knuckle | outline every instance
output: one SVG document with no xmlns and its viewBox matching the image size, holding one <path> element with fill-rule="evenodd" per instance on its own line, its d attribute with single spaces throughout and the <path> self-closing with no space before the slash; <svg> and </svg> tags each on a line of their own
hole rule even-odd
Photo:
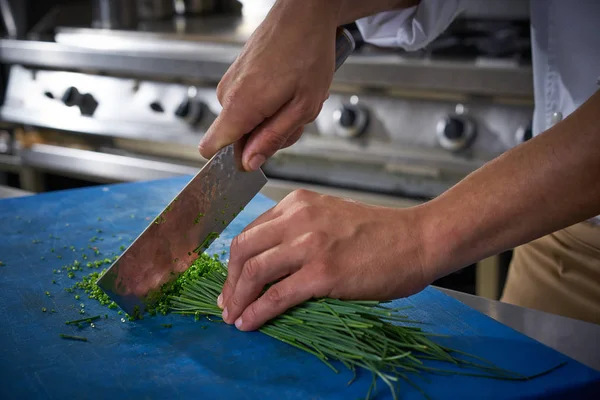
<svg viewBox="0 0 600 400">
<path fill-rule="evenodd" d="M 217 86 L 216 91 L 216 95 L 218 100 L 221 105 L 223 106 L 227 91 L 227 87 L 228 85 L 226 79 L 226 74 Z"/>
<path fill-rule="evenodd" d="M 232 284 L 230 279 L 226 279 L 226 280 L 223 286 L 222 291 L 223 293 L 227 292 L 231 292 L 233 288 L 232 289 Z"/>
<path fill-rule="evenodd" d="M 243 82 L 236 83 L 230 84 L 228 88 L 223 94 L 222 104 L 224 108 L 231 110 L 237 113 L 244 111 L 248 104 L 256 104 L 252 102 L 248 103 L 248 91 L 243 83 Z"/>
<path fill-rule="evenodd" d="M 237 256 L 241 249 L 243 244 L 246 233 L 243 230 L 241 233 L 234 237 L 231 243 L 230 248 L 230 258 L 232 259 Z"/>
<path fill-rule="evenodd" d="M 296 105 L 296 113 L 301 117 L 303 121 L 309 121 L 314 116 L 316 107 L 311 100 L 305 99 L 299 99 Z"/>
<path fill-rule="evenodd" d="M 223 297 L 224 295 L 224 300 L 227 301 L 234 291 L 234 289 L 233 284 L 229 281 L 231 280 L 227 279 L 223 286 L 222 291 Z"/>
<path fill-rule="evenodd" d="M 230 308 L 236 310 L 240 308 L 241 308 L 242 304 L 240 297 L 236 294 L 234 293 L 232 297 L 228 306 L 232 307 Z"/>
<path fill-rule="evenodd" d="M 332 286 L 332 284 L 337 280 L 335 269 L 330 267 L 329 262 L 328 264 L 325 260 L 321 260 L 313 263 L 312 267 L 314 268 L 315 274 L 319 282 L 326 287 Z"/>
<path fill-rule="evenodd" d="M 284 299 L 284 295 L 279 288 L 275 285 L 270 288 L 265 292 L 265 296 L 267 301 L 271 306 L 276 307 L 280 305 L 283 301 Z"/>
<path fill-rule="evenodd" d="M 313 231 L 309 232 L 302 236 L 299 242 L 299 245 L 306 248 L 318 248 L 322 246 L 327 240 L 328 236 L 326 232 L 322 231 Z"/>
<path fill-rule="evenodd" d="M 294 191 L 289 195 L 292 200 L 297 201 L 304 201 L 308 200 L 312 193 L 311 191 L 304 189 L 298 189 Z"/>
<path fill-rule="evenodd" d="M 257 320 L 259 316 L 257 312 L 255 302 L 248 307 L 246 309 L 244 312 L 243 317 L 246 323 L 253 322 Z"/>
<path fill-rule="evenodd" d="M 263 128 L 264 134 L 262 138 L 263 144 L 270 149 L 278 150 L 286 143 L 287 137 L 285 132 L 278 132 L 272 129 L 268 128 Z"/>
<path fill-rule="evenodd" d="M 259 279 L 261 274 L 262 265 L 257 257 L 252 257 L 245 262 L 243 266 L 242 275 L 243 273 L 243 279 L 251 282 L 255 282 Z"/>
<path fill-rule="evenodd" d="M 239 103 L 242 94 L 242 90 L 238 87 L 233 87 L 226 91 L 223 95 L 221 101 L 223 108 L 228 110 L 231 109 L 235 109 L 236 104 Z"/>
<path fill-rule="evenodd" d="M 290 219 L 298 221 L 306 221 L 313 220 L 316 216 L 316 210 L 314 206 L 310 204 L 304 202 L 290 212 Z"/>
</svg>

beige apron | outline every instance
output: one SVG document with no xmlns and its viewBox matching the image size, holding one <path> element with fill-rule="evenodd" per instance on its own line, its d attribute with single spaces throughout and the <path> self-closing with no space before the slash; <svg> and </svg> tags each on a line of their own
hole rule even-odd
<svg viewBox="0 0 600 400">
<path fill-rule="evenodd" d="M 515 249 L 501 301 L 525 307 L 600 324 L 600 227 L 585 221 L 536 240 Z"/>
</svg>

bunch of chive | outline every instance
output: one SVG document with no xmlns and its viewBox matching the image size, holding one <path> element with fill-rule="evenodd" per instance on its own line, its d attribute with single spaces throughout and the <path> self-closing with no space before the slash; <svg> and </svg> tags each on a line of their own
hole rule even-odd
<svg viewBox="0 0 600 400">
<path fill-rule="evenodd" d="M 398 383 L 404 380 L 428 398 L 427 394 L 409 378 L 421 372 L 439 374 L 452 374 L 510 380 L 526 380 L 535 377 L 522 375 L 498 367 L 483 359 L 436 344 L 429 337 L 434 335 L 421 330 L 407 316 L 398 314 L 403 309 L 391 309 L 376 301 L 345 301 L 326 298 L 307 301 L 265 324 L 260 331 L 276 339 L 296 347 L 315 356 L 337 373 L 338 371 L 330 361 L 338 361 L 353 372 L 355 379 L 357 367 L 371 371 L 373 379 L 366 397 L 369 399 L 379 377 L 387 385 L 396 400 Z M 227 269 L 217 260 L 204 255 L 194 262 L 192 266 L 194 273 L 181 283 L 179 294 L 170 296 L 171 311 L 184 315 L 205 316 L 220 316 L 222 312 L 215 302 L 226 280 Z M 453 365 L 450 369 L 433 367 L 427 361 L 438 361 Z M 550 372 L 561 365 L 544 372 Z"/>
</svg>

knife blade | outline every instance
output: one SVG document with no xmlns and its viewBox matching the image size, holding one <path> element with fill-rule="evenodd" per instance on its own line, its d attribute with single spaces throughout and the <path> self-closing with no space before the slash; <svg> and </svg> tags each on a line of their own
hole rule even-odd
<svg viewBox="0 0 600 400">
<path fill-rule="evenodd" d="M 191 264 L 220 234 L 243 208 L 261 189 L 268 181 L 261 169 L 250 172 L 244 170 L 241 163 L 241 156 L 243 145 L 241 141 L 224 148 L 217 152 L 143 232 L 135 240 L 97 281 L 97 285 L 122 309 L 130 315 L 143 313 L 145 306 L 153 294 L 159 292 L 160 288 L 186 270 Z M 338 28 L 336 36 L 336 71 L 354 49 L 355 43 L 350 33 L 342 28 Z"/>
<path fill-rule="evenodd" d="M 132 316 L 136 309 L 143 313 L 148 296 L 182 272 L 213 242 L 243 208 L 262 188 L 268 180 L 261 170 L 246 173 L 241 166 L 241 146 L 232 144 L 218 151 L 168 205 L 97 281 L 98 286 L 125 311 Z"/>
</svg>

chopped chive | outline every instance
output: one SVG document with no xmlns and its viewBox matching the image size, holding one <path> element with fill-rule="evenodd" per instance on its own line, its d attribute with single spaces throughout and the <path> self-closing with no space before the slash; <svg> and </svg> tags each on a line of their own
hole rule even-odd
<svg viewBox="0 0 600 400">
<path fill-rule="evenodd" d="M 66 325 L 75 325 L 81 323 L 90 323 L 96 320 L 101 318 L 100 315 L 95 316 L 82 319 L 74 320 L 65 322 Z"/>
<path fill-rule="evenodd" d="M 87 342 L 88 340 L 87 338 L 79 336 L 75 336 L 66 334 L 59 334 L 60 337 L 64 339 L 70 340 L 81 341 Z"/>
</svg>

